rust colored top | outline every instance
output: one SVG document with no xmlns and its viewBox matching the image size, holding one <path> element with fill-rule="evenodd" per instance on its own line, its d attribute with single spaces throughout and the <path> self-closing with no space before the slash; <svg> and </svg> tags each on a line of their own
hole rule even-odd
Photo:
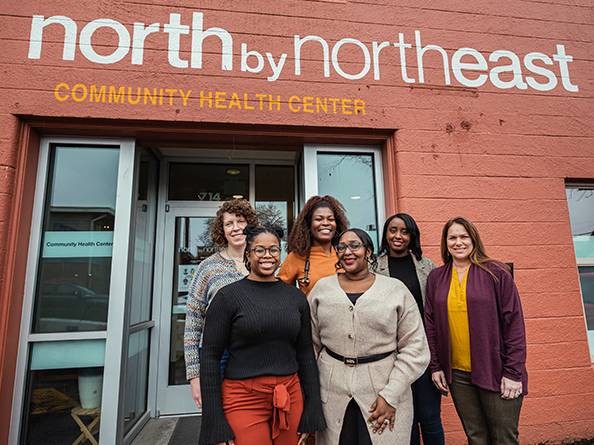
<svg viewBox="0 0 594 445">
<path fill-rule="evenodd" d="M 300 256 L 292 252 L 287 256 L 278 272 L 277 277 L 289 284 L 295 285 L 298 281 L 299 288 L 308 296 L 316 283 L 322 278 L 333 275 L 337 272 L 335 266 L 338 261 L 338 258 L 333 248 L 330 258 L 321 246 L 312 246 L 309 254 L 310 264 L 308 275 L 309 282 L 308 286 L 301 282 L 305 275 L 305 268 L 307 257 Z"/>
</svg>

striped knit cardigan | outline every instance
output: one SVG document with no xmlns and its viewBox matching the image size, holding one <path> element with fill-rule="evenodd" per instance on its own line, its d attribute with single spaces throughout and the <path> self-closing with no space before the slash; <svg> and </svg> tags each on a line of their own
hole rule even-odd
<svg viewBox="0 0 594 445">
<path fill-rule="evenodd" d="M 186 376 L 188 380 L 200 377 L 200 364 L 199 355 L 206 311 L 212 299 L 219 290 L 225 286 L 241 279 L 243 275 L 235 266 L 234 262 L 225 258 L 218 252 L 204 260 L 199 266 L 190 285 L 187 303 L 186 321 L 184 335 L 184 352 L 186 367 Z"/>
</svg>

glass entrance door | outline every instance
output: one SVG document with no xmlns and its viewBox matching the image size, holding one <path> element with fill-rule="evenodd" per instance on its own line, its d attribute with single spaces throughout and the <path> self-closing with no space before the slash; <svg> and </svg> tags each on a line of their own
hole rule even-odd
<svg viewBox="0 0 594 445">
<path fill-rule="evenodd" d="M 211 227 L 218 208 L 226 200 L 237 198 L 248 199 L 258 214 L 262 226 L 279 225 L 288 233 L 294 220 L 297 189 L 295 185 L 295 167 L 293 162 L 266 160 L 244 159 L 231 163 L 214 160 L 210 162 L 182 162 L 174 157 L 168 163 L 163 165 L 162 176 L 166 184 L 161 184 L 161 199 L 157 218 L 162 224 L 158 231 L 157 255 L 159 259 L 155 267 L 156 299 L 159 303 L 159 326 L 156 330 L 158 337 L 157 369 L 155 409 L 157 416 L 187 415 L 199 412 L 192 397 L 189 383 L 186 379 L 183 340 L 185 326 L 187 297 L 191 281 L 200 262 L 220 249 L 211 242 Z"/>
<path fill-rule="evenodd" d="M 161 311 L 161 330 L 159 350 L 159 362 L 157 404 L 158 415 L 179 415 L 199 412 L 191 396 L 189 383 L 186 379 L 183 341 L 185 324 L 187 297 L 190 284 L 198 265 L 206 258 L 220 249 L 211 242 L 210 229 L 219 204 L 212 202 L 190 207 L 185 206 L 179 207 L 171 205 L 166 215 L 165 232 L 165 242 L 163 271 Z"/>
</svg>

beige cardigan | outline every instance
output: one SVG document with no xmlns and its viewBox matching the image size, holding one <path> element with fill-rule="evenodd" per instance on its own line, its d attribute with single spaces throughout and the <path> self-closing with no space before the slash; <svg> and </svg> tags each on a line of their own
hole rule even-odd
<svg viewBox="0 0 594 445">
<path fill-rule="evenodd" d="M 426 370 L 430 356 L 422 321 L 415 300 L 403 283 L 398 280 L 376 275 L 374 284 L 353 305 L 338 283 L 338 275 L 320 279 L 309 296 L 312 319 L 313 341 L 318 358 L 322 401 L 328 428 L 316 434 L 317 445 L 338 445 L 344 414 L 348 403 L 353 397 L 360 407 L 364 420 L 370 416 L 369 409 L 379 394 L 396 410 L 395 431 L 385 430 L 382 435 L 370 434 L 373 444 L 409 444 L 413 412 L 411 385 Z M 329 356 L 324 346 L 341 355 L 365 356 L 394 351 L 392 355 L 380 361 L 351 367 Z"/>
</svg>

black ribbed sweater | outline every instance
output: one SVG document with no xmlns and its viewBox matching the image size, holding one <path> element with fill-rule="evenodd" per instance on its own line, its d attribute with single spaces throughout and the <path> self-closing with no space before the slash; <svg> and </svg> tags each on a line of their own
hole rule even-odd
<svg viewBox="0 0 594 445">
<path fill-rule="evenodd" d="M 222 404 L 220 374 L 220 359 L 225 349 L 229 350 L 229 358 L 225 370 L 225 378 L 238 380 L 263 376 L 285 376 L 298 373 L 304 396 L 304 409 L 298 429 L 300 433 L 318 431 L 326 427 L 321 404 L 318 370 L 312 344 L 309 306 L 305 295 L 298 289 L 279 280 L 274 282 L 259 282 L 245 278 L 220 289 L 208 308 L 204 331 L 201 361 L 202 423 L 199 445 L 207 445 L 220 443 L 234 438 L 234 433 L 225 418 Z"/>
</svg>

